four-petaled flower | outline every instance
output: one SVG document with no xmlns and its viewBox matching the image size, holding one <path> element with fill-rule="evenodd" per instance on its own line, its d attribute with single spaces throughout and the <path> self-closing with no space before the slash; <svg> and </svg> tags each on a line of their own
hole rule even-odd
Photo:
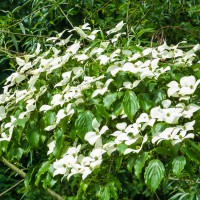
<svg viewBox="0 0 200 200">
<path fill-rule="evenodd" d="M 103 126 L 100 131 L 99 129 L 100 125 L 96 119 L 97 118 L 93 119 L 92 124 L 92 126 L 95 131 L 91 131 L 87 133 L 86 134 L 84 138 L 87 141 L 92 145 L 94 145 L 101 136 L 103 134 L 108 130 L 108 127 L 107 126 Z"/>
</svg>

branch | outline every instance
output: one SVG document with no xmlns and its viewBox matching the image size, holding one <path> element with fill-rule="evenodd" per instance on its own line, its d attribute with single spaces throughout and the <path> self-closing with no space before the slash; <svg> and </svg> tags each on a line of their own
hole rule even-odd
<svg viewBox="0 0 200 200">
<path fill-rule="evenodd" d="M 0 192 L 0 197 L 11 190 L 24 181 L 24 179 L 21 180 L 14 185 L 9 188 L 5 191 L 1 193 Z"/>
<path fill-rule="evenodd" d="M 169 29 L 169 28 L 173 29 L 177 29 L 182 30 L 189 33 L 193 35 L 197 38 L 200 38 L 200 36 L 193 32 L 194 31 L 187 30 L 179 26 L 165 26 L 161 27 L 157 30 L 162 29 Z"/>
<path fill-rule="evenodd" d="M 42 36 L 35 35 L 29 34 L 25 34 L 10 32 L 11 31 L 0 30 L 0 32 L 9 34 L 18 35 L 32 37 L 43 38 L 47 39 L 50 37 Z"/>
<path fill-rule="evenodd" d="M 23 178 L 25 178 L 26 174 L 25 172 L 24 172 L 20 169 L 8 161 L 6 158 L 2 157 L 1 156 L 1 161 L 7 166 L 11 169 L 16 172 Z M 58 200 L 64 200 L 61 196 L 50 189 L 45 190 L 53 197 Z"/>
<path fill-rule="evenodd" d="M 55 2 L 55 0 L 54 1 L 57 5 L 63 15 L 72 27 L 73 29 L 74 27 L 72 23 L 64 12 L 62 8 L 61 9 L 60 5 Z"/>
</svg>

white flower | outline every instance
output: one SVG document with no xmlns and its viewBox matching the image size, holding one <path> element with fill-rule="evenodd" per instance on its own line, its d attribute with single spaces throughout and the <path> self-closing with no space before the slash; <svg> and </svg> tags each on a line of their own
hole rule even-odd
<svg viewBox="0 0 200 200">
<path fill-rule="evenodd" d="M 137 124 L 144 123 L 141 128 L 142 131 L 148 126 L 154 127 L 153 126 L 156 120 L 155 119 L 151 119 L 147 113 L 143 113 L 137 118 L 136 122 Z"/>
<path fill-rule="evenodd" d="M 5 140 L 10 141 L 12 137 L 13 131 L 15 124 L 15 123 L 17 119 L 13 116 L 9 117 L 11 118 L 11 121 L 5 124 L 4 127 L 5 129 L 9 128 L 9 136 L 6 135 L 4 131 L 1 135 L 2 137 L 0 140 L 1 141 Z"/>
<path fill-rule="evenodd" d="M 194 112 L 198 111 L 200 108 L 200 106 L 199 106 L 195 104 L 190 104 L 184 108 L 183 115 L 184 118 L 191 118 L 192 117 Z"/>
<path fill-rule="evenodd" d="M 12 136 L 12 135 L 7 136 L 5 132 L 1 133 L 0 143 L 2 141 L 10 141 Z"/>
<path fill-rule="evenodd" d="M 142 79 L 147 78 L 145 77 L 151 78 L 155 76 L 155 71 L 159 66 L 158 67 L 159 58 L 157 58 L 150 61 L 150 60 L 145 61 L 139 70 L 140 74 L 140 78 Z"/>
<path fill-rule="evenodd" d="M 71 79 L 74 80 L 81 76 L 82 74 L 83 76 L 84 71 L 82 67 L 74 67 L 73 70 L 72 70 L 75 76 Z"/>
<path fill-rule="evenodd" d="M 124 82 L 123 85 L 126 89 L 132 89 L 138 86 L 138 85 L 141 81 L 142 80 L 137 80 L 132 83 L 130 82 Z"/>
<path fill-rule="evenodd" d="M 180 133 L 174 137 L 174 141 L 173 139 L 172 144 L 174 145 L 181 142 L 185 139 L 190 138 L 194 138 L 194 134 L 192 133 L 187 134 L 187 132 L 185 131 L 180 131 Z"/>
<path fill-rule="evenodd" d="M 173 140 L 174 138 L 181 129 L 182 128 L 177 127 L 179 128 L 173 127 L 168 127 L 170 128 L 166 128 L 163 132 L 159 132 L 154 135 L 152 139 L 152 142 L 153 144 L 157 142 L 158 143 L 162 141 L 163 140 Z"/>
<path fill-rule="evenodd" d="M 91 30 L 90 26 L 89 28 L 89 23 L 86 23 L 80 27 L 84 30 Z"/>
<path fill-rule="evenodd" d="M 96 38 L 96 34 L 101 30 L 95 30 L 93 31 L 92 31 L 90 35 L 89 35 L 86 37 L 92 40 L 94 40 Z"/>
<path fill-rule="evenodd" d="M 4 108 L 4 106 L 0 106 L 0 121 L 2 121 L 2 119 L 6 118 L 5 106 Z"/>
<path fill-rule="evenodd" d="M 76 146 L 78 147 L 69 147 L 66 153 L 68 155 L 72 155 L 74 157 L 78 156 L 78 152 L 79 153 L 81 149 L 81 145 Z"/>
<path fill-rule="evenodd" d="M 21 82 L 26 79 L 26 76 L 17 72 L 13 73 L 6 79 L 5 85 L 10 82 L 10 84 L 11 86 L 15 84 L 15 83 L 19 84 Z"/>
<path fill-rule="evenodd" d="M 161 108 L 160 107 L 160 106 L 156 107 L 155 107 L 151 109 L 150 114 L 151 118 L 155 119 L 159 119 L 157 120 L 161 121 L 163 120 L 163 113 Z"/>
<path fill-rule="evenodd" d="M 71 76 L 72 71 L 67 71 L 69 72 L 66 72 L 62 74 L 63 80 L 55 85 L 54 87 L 62 86 L 66 85 L 69 81 Z"/>
<path fill-rule="evenodd" d="M 22 66 L 26 64 L 26 62 L 20 58 L 18 57 L 16 57 L 16 61 L 19 66 Z"/>
<path fill-rule="evenodd" d="M 31 111 L 35 110 L 36 106 L 36 100 L 34 99 L 30 99 L 28 100 L 27 101 L 27 105 L 26 106 L 27 112 L 31 112 Z"/>
<path fill-rule="evenodd" d="M 197 82 L 194 76 L 184 76 L 186 77 L 182 77 L 180 81 L 181 88 L 179 92 L 179 94 L 183 96 L 188 95 L 190 95 L 194 93 L 197 87 L 200 82 L 200 80 L 197 80 Z"/>
<path fill-rule="evenodd" d="M 106 152 L 104 149 L 99 148 L 95 148 L 95 150 L 94 148 L 90 154 L 90 157 L 95 159 L 98 160 L 96 159 L 101 159 L 103 154 Z"/>
<path fill-rule="evenodd" d="M 72 116 L 74 113 L 74 109 L 71 108 L 72 104 L 68 104 L 67 107 L 63 108 L 64 109 L 59 110 L 56 116 L 56 124 L 58 124 L 61 120 L 67 116 Z"/>
<path fill-rule="evenodd" d="M 100 64 L 101 64 L 105 65 L 110 59 L 111 58 L 106 55 L 101 55 L 96 59 L 99 60 L 100 60 Z"/>
<path fill-rule="evenodd" d="M 94 127 L 95 132 L 92 131 L 87 133 L 86 134 L 84 138 L 87 141 L 92 145 L 94 145 L 101 136 L 103 134 L 108 130 L 108 127 L 107 126 L 103 126 L 100 131 L 99 129 L 100 125 L 96 119 L 97 118 L 93 119 L 92 124 L 93 129 Z"/>
<path fill-rule="evenodd" d="M 165 50 L 169 50 L 170 48 L 166 43 L 165 41 L 163 44 L 157 47 L 158 51 L 161 52 Z"/>
<path fill-rule="evenodd" d="M 172 81 L 167 85 L 169 88 L 167 92 L 169 97 L 171 96 L 175 97 L 179 97 L 178 92 L 180 90 L 180 86 L 176 81 Z"/>
<path fill-rule="evenodd" d="M 167 99 L 162 101 L 162 106 L 165 108 L 169 108 L 171 104 L 171 100 Z"/>
<path fill-rule="evenodd" d="M 63 98 L 61 94 L 56 94 L 52 97 L 51 104 L 52 106 L 63 105 L 64 102 Z"/>
<path fill-rule="evenodd" d="M 180 108 L 169 108 L 165 109 L 162 109 L 163 115 L 163 119 L 159 121 L 164 121 L 170 124 L 177 124 L 179 119 L 182 115 L 182 109 Z"/>
<path fill-rule="evenodd" d="M 71 169 L 71 170 L 67 177 L 68 181 L 70 178 L 70 177 L 76 174 L 81 174 L 85 172 L 83 172 L 85 167 L 84 167 L 79 164 L 75 163 Z M 90 173 L 86 174 L 89 175 L 89 174 Z M 83 177 L 82 179 L 84 180 Z"/>
<path fill-rule="evenodd" d="M 142 57 L 142 54 L 140 53 L 137 53 L 133 54 L 130 58 L 129 56 L 128 61 L 132 61 L 136 60 L 141 57 Z"/>
<path fill-rule="evenodd" d="M 193 94 L 195 91 L 200 82 L 200 80 L 196 80 L 194 76 L 185 76 L 180 79 L 180 84 L 175 81 L 171 81 L 167 86 L 169 87 L 168 92 L 168 96 L 171 97 L 169 96 L 177 97 L 181 97 L 182 99 L 186 99 L 184 98 L 183 98 L 184 96 Z M 185 98 L 187 99 L 189 98 Z"/>
<path fill-rule="evenodd" d="M 52 154 L 55 146 L 55 141 L 54 140 L 49 143 L 47 145 L 49 149 L 47 153 L 47 155 L 51 154 L 51 152 Z"/>
<path fill-rule="evenodd" d="M 49 131 L 50 131 L 56 128 L 57 124 L 55 124 L 47 126 L 44 130 Z"/>
<path fill-rule="evenodd" d="M 152 108 L 150 112 L 151 118 L 156 119 L 159 121 L 164 121 L 170 124 L 177 124 L 179 119 L 182 115 L 182 113 L 183 109 L 181 107 L 173 108 L 167 108 L 161 109 L 159 105 L 158 107 Z M 170 105 L 169 103 L 171 103 L 167 101 L 162 104 L 166 107 Z"/>
<path fill-rule="evenodd" d="M 69 53 L 73 55 L 76 54 L 77 50 L 78 51 L 80 47 L 80 42 L 79 41 L 75 41 L 74 44 L 69 47 L 66 51 L 66 53 Z"/>
<path fill-rule="evenodd" d="M 152 48 L 148 48 L 142 51 L 142 55 L 145 56 L 149 55 L 152 51 Z"/>
<path fill-rule="evenodd" d="M 111 40 L 111 43 L 113 43 L 117 42 L 119 38 L 121 35 L 125 35 L 127 33 L 124 32 L 122 33 L 115 34 Z"/>
<path fill-rule="evenodd" d="M 107 70 L 107 72 L 110 72 L 112 76 L 116 76 L 117 73 L 123 69 L 117 65 L 111 65 Z"/>
<path fill-rule="evenodd" d="M 135 149 L 129 148 L 126 149 L 123 154 L 125 155 L 131 153 L 139 153 L 141 150 L 145 142 L 147 142 L 148 138 L 148 137 L 146 134 L 143 138 L 142 144 L 141 144 L 140 148 Z"/>
<path fill-rule="evenodd" d="M 103 149 L 105 149 L 107 154 L 110 156 L 113 152 L 117 150 L 117 145 L 121 143 L 121 141 L 119 141 L 116 139 L 113 141 L 111 141 L 103 145 Z"/>
<path fill-rule="evenodd" d="M 67 155 L 65 156 L 59 160 L 58 160 L 53 163 L 53 168 L 56 170 L 53 172 L 53 176 L 55 176 L 59 174 L 62 174 L 63 175 L 67 173 L 68 171 L 69 173 L 69 169 L 67 169 L 71 167 L 76 163 L 77 159 L 78 158 L 76 158 L 71 155 Z"/>
<path fill-rule="evenodd" d="M 139 71 L 139 67 L 137 65 L 130 62 L 125 63 L 122 67 L 122 69 L 124 72 L 128 72 L 126 71 L 133 73 L 133 74 L 137 74 Z"/>
<path fill-rule="evenodd" d="M 83 62 L 83 61 L 87 60 L 89 57 L 85 54 L 78 54 L 73 57 L 76 58 L 78 62 L 79 60 L 82 64 Z"/>
<path fill-rule="evenodd" d="M 108 88 L 109 84 L 114 80 L 112 79 L 108 79 L 104 85 L 102 82 L 98 81 L 96 83 L 97 88 L 92 94 L 92 98 L 93 98 L 98 95 L 100 95 L 98 94 L 102 95 L 108 91 Z"/>
<path fill-rule="evenodd" d="M 187 135 L 187 131 L 195 130 L 194 129 L 194 127 L 193 127 L 195 123 L 195 120 L 194 120 L 191 122 L 186 123 L 184 126 L 177 126 L 178 128 L 180 127 L 181 131 L 180 129 L 180 133 L 175 136 L 173 141 L 172 142 L 173 146 L 174 145 L 177 143 L 181 142 L 185 139 L 190 138 L 194 138 L 194 134 L 192 133 L 188 133 Z"/>
<path fill-rule="evenodd" d="M 40 112 L 44 111 L 45 112 L 52 109 L 54 107 L 47 105 L 42 105 L 39 110 Z"/>
<path fill-rule="evenodd" d="M 108 31 L 107 32 L 108 35 L 119 31 L 120 30 L 121 30 L 124 25 L 123 21 L 122 21 L 116 25 L 116 27 Z"/>
</svg>

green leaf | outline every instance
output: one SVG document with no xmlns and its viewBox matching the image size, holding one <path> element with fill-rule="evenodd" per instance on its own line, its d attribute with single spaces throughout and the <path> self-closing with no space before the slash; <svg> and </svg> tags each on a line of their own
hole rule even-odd
<svg viewBox="0 0 200 200">
<path fill-rule="evenodd" d="M 38 147 L 39 143 L 40 136 L 39 134 L 39 130 L 36 126 L 35 124 L 31 124 L 29 127 L 28 129 L 27 127 L 26 136 L 27 140 L 29 143 L 31 147 Z"/>
<path fill-rule="evenodd" d="M 23 34 L 25 34 L 25 29 L 23 24 L 21 23 L 19 23 L 20 28 Z"/>
<path fill-rule="evenodd" d="M 91 182 L 87 182 L 83 181 L 80 183 L 80 188 L 84 193 L 85 194 L 90 183 Z"/>
<path fill-rule="evenodd" d="M 142 110 L 146 112 L 152 107 L 153 103 L 148 95 L 144 93 L 142 93 L 138 95 L 139 103 L 140 106 Z"/>
<path fill-rule="evenodd" d="M 106 185 L 108 186 L 110 190 L 110 194 L 114 200 L 117 200 L 118 199 L 118 195 L 116 185 L 115 187 L 115 182 L 110 182 Z"/>
<path fill-rule="evenodd" d="M 40 180 L 41 175 L 42 175 L 47 171 L 48 171 L 50 166 L 50 162 L 48 161 L 46 161 L 46 163 L 45 161 L 39 169 L 38 173 L 36 175 L 36 179 L 35 184 L 37 187 Z"/>
<path fill-rule="evenodd" d="M 139 37 L 141 36 L 145 33 L 149 33 L 154 32 L 154 28 L 144 28 L 146 29 L 142 29 L 136 34 L 138 38 Z"/>
<path fill-rule="evenodd" d="M 155 95 L 154 94 L 153 100 L 156 105 L 160 103 L 164 100 L 166 99 L 166 93 L 162 90 L 158 90 Z"/>
<path fill-rule="evenodd" d="M 156 134 L 158 134 L 156 133 L 161 132 L 165 130 L 168 126 L 167 124 L 163 122 L 160 122 L 156 124 L 152 127 L 152 132 L 151 130 L 153 137 L 155 133 Z"/>
<path fill-rule="evenodd" d="M 104 97 L 103 102 L 104 102 L 104 106 L 108 109 L 109 109 L 113 102 L 114 103 L 117 99 L 117 95 L 118 97 L 117 93 L 112 93 L 108 94 Z"/>
<path fill-rule="evenodd" d="M 122 102 L 117 102 L 117 104 L 115 106 L 113 111 L 115 116 L 117 117 L 121 114 L 123 110 L 123 106 Z"/>
<path fill-rule="evenodd" d="M 183 146 L 181 147 L 181 151 L 182 151 L 186 154 L 188 158 L 198 164 L 199 164 L 199 158 L 197 154 L 195 153 L 197 152 L 194 152 L 190 149 L 188 147 Z"/>
<path fill-rule="evenodd" d="M 125 94 L 125 95 L 123 99 L 123 104 L 125 115 L 126 113 L 130 121 L 134 120 L 133 119 L 133 117 L 139 109 L 140 107 L 137 96 L 136 96 L 134 92 L 130 91 L 127 91 Z"/>
<path fill-rule="evenodd" d="M 132 173 L 132 169 L 135 163 L 135 158 L 134 157 L 130 157 L 128 160 L 127 164 L 127 168 L 130 173 Z"/>
<path fill-rule="evenodd" d="M 140 175 L 145 164 L 145 163 L 149 157 L 148 158 L 148 154 L 147 152 L 143 152 L 136 160 L 134 166 L 134 172 L 137 178 L 140 178 Z"/>
<path fill-rule="evenodd" d="M 12 34 L 10 34 L 10 36 L 15 47 L 17 51 L 19 51 L 18 46 L 17 40 L 15 36 Z"/>
<path fill-rule="evenodd" d="M 195 151 L 196 149 L 200 154 L 200 144 L 195 144 L 193 141 L 189 140 L 186 142 L 189 143 L 194 149 L 195 147 Z"/>
<path fill-rule="evenodd" d="M 17 119 L 16 121 L 16 125 L 20 126 L 24 128 L 26 124 L 27 120 L 28 119 L 24 118 L 22 119 Z"/>
<path fill-rule="evenodd" d="M 157 147 L 152 150 L 158 153 L 158 154 L 168 156 L 172 156 L 172 153 L 174 152 L 170 151 L 172 150 L 166 147 Z"/>
<path fill-rule="evenodd" d="M 13 148 L 15 149 L 11 149 L 8 153 L 8 156 L 10 160 L 17 159 L 15 160 L 20 160 L 23 154 L 23 149 L 19 148 Z"/>
<path fill-rule="evenodd" d="M 93 130 L 92 125 L 92 121 L 94 118 L 94 117 L 91 111 L 85 111 L 83 112 L 78 115 L 78 119 L 77 119 L 75 124 L 78 136 L 84 141 L 84 137 L 86 133 Z"/>
<path fill-rule="evenodd" d="M 126 149 L 127 149 L 127 145 L 122 143 L 118 145 L 117 148 L 117 150 L 121 153 L 119 154 L 123 154 Z"/>
<path fill-rule="evenodd" d="M 110 190 L 109 186 L 105 186 L 100 192 L 99 197 L 100 200 L 110 200 Z"/>
<path fill-rule="evenodd" d="M 63 147 L 64 135 L 62 131 L 61 130 L 57 130 L 59 131 L 56 131 L 54 136 L 56 141 L 55 146 L 53 151 L 53 155 L 57 158 L 60 156 L 62 147 Z"/>
<path fill-rule="evenodd" d="M 34 167 L 30 169 L 29 170 L 26 174 L 24 181 L 25 187 L 28 188 L 30 187 L 30 183 L 32 179 L 34 172 L 35 174 L 36 167 Z"/>
<path fill-rule="evenodd" d="M 57 181 L 53 179 L 52 175 L 49 173 L 48 172 L 44 180 L 43 181 L 43 185 L 44 189 L 47 189 L 48 187 L 51 188 Z"/>
<path fill-rule="evenodd" d="M 186 160 L 184 156 L 178 156 L 174 158 L 172 163 L 172 167 L 173 173 L 177 176 L 179 176 L 180 175 L 182 170 L 184 169 L 186 162 Z"/>
<path fill-rule="evenodd" d="M 98 105 L 95 106 L 100 115 L 106 119 L 106 122 L 108 122 L 110 117 L 110 114 L 108 113 L 103 105 L 98 104 Z"/>
<path fill-rule="evenodd" d="M 156 159 L 152 160 L 151 160 L 145 170 L 144 179 L 145 177 L 145 182 L 152 191 L 153 192 L 155 192 L 164 176 L 165 169 L 163 164 L 160 160 Z"/>
<path fill-rule="evenodd" d="M 121 166 L 123 159 L 123 157 L 121 156 L 119 157 L 117 157 L 116 162 L 116 171 L 118 172 Z"/>
<path fill-rule="evenodd" d="M 46 126 L 52 125 L 54 123 L 56 119 L 56 113 L 51 111 L 47 111 L 45 117 Z"/>
</svg>

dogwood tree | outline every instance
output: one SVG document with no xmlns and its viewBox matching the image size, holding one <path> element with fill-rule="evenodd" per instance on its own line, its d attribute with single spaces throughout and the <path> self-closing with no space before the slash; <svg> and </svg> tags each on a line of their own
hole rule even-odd
<svg viewBox="0 0 200 200">
<path fill-rule="evenodd" d="M 170 180 L 186 181 L 198 183 L 200 146 L 199 145 L 199 103 L 200 63 L 195 54 L 200 48 L 199 43 L 188 51 L 183 51 L 178 45 L 168 46 L 165 42 L 162 46 L 145 48 L 129 44 L 123 31 L 124 21 L 105 33 L 100 30 L 91 30 L 90 25 L 86 24 L 80 27 L 75 27 L 71 30 L 66 30 L 54 37 L 47 39 L 45 45 L 37 44 L 34 53 L 16 58 L 17 71 L 7 78 L 4 88 L 4 92 L 0 96 L 0 119 L 1 123 L 0 140 L 0 150 L 3 163 L 11 162 L 26 173 L 25 178 L 25 185 L 28 189 L 32 185 L 49 189 L 65 180 L 72 185 L 67 199 L 117 199 L 123 192 L 125 185 L 117 178 L 121 174 L 126 177 L 133 173 L 134 179 L 141 179 L 150 189 L 153 193 L 164 183 Z M 173 198 L 179 198 L 182 194 L 175 187 Z M 200 195 L 197 191 L 192 195 L 196 196 Z M 63 199 L 58 195 L 54 195 L 57 199 Z M 30 157 L 34 158 L 35 162 L 30 161 Z M 75 193 L 73 187 L 78 187 Z M 68 37 L 63 39 L 67 32 Z M 184 193 L 187 197 L 191 194 Z"/>
</svg>

